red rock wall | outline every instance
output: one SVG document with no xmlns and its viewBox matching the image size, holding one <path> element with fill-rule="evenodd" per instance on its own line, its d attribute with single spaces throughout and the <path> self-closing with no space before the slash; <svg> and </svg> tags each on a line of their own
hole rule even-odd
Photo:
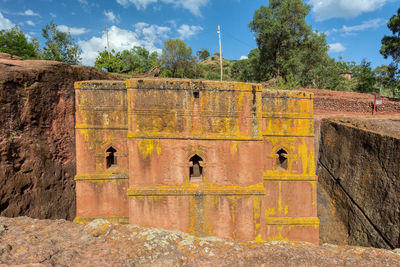
<svg viewBox="0 0 400 267">
<path fill-rule="evenodd" d="M 318 173 L 319 179 L 318 206 L 319 216 L 321 221 L 320 228 L 320 237 L 322 242 L 333 243 L 341 245 L 349 245 L 372 246 L 382 248 L 394 248 L 400 247 L 400 212 L 399 208 L 400 184 L 400 140 L 398 136 L 385 135 L 385 131 L 374 132 L 368 129 L 378 129 L 379 124 L 385 125 L 381 122 L 374 121 L 372 125 L 367 119 L 348 119 L 325 119 L 321 122 Z M 397 129 L 395 120 L 391 119 L 388 123 Z"/>
<path fill-rule="evenodd" d="M 74 178 L 76 165 L 75 160 L 74 110 L 74 81 L 96 79 L 111 79 L 110 75 L 90 67 L 74 66 L 58 62 L 48 61 L 32 61 L 14 60 L 7 58 L 3 54 L 0 58 L 0 199 L 0 215 L 13 217 L 24 215 L 36 218 L 56 218 L 73 219 L 75 215 L 75 185 Z"/>
</svg>

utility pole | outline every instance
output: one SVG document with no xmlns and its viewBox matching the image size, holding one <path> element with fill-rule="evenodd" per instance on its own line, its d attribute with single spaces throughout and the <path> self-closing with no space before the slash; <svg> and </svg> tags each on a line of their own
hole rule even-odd
<svg viewBox="0 0 400 267">
<path fill-rule="evenodd" d="M 106 35 L 107 45 L 108 57 L 110 58 L 109 42 L 108 33 L 108 28 L 106 24 Z"/>
<path fill-rule="evenodd" d="M 218 25 L 218 31 L 219 41 L 220 57 L 220 79 L 222 82 L 223 78 L 223 72 L 222 57 L 221 41 L 221 36 L 220 25 Z"/>
</svg>

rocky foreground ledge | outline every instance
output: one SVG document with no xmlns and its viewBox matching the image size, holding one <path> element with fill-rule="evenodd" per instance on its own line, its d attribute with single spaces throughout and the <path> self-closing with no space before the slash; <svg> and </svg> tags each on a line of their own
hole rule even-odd
<svg viewBox="0 0 400 267">
<path fill-rule="evenodd" d="M 200 238 L 176 231 L 168 231 L 157 229 L 147 229 L 132 225 L 114 225 L 105 220 L 95 220 L 88 224 L 79 224 L 63 220 L 39 220 L 26 217 L 10 218 L 0 217 L 0 266 L 139 266 L 325 266 L 400 266 L 400 251 L 346 246 L 342 247 L 326 244 L 320 246 L 304 243 L 271 242 L 267 243 L 235 242 L 214 237 Z"/>
</svg>

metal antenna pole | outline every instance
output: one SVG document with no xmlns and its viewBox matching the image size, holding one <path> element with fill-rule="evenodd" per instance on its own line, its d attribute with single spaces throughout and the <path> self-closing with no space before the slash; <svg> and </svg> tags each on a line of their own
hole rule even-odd
<svg viewBox="0 0 400 267">
<path fill-rule="evenodd" d="M 220 57 L 220 79 L 222 82 L 223 78 L 223 72 L 222 57 L 221 41 L 221 37 L 220 33 L 221 33 L 220 29 L 220 25 L 218 25 L 218 31 L 219 41 Z"/>
<path fill-rule="evenodd" d="M 107 45 L 108 57 L 110 58 L 109 42 L 108 33 L 108 28 L 106 24 L 106 35 Z"/>
</svg>

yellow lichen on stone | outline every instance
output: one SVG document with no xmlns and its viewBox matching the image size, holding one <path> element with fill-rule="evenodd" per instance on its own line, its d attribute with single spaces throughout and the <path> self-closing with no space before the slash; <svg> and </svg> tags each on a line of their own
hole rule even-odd
<svg viewBox="0 0 400 267">
<path fill-rule="evenodd" d="M 230 144 L 230 151 L 233 152 L 237 152 L 238 150 L 238 141 L 231 141 Z"/>
<path fill-rule="evenodd" d="M 151 158 L 150 157 L 153 151 L 154 147 L 154 143 L 152 139 L 141 139 L 140 141 L 139 139 L 138 146 L 139 152 L 143 159 Z"/>
<path fill-rule="evenodd" d="M 253 199 L 253 208 L 254 226 L 254 238 L 255 236 L 254 242 L 264 242 L 261 237 L 260 232 L 260 228 L 261 224 L 260 219 L 261 221 L 261 197 L 257 196 L 254 196 Z"/>
</svg>

